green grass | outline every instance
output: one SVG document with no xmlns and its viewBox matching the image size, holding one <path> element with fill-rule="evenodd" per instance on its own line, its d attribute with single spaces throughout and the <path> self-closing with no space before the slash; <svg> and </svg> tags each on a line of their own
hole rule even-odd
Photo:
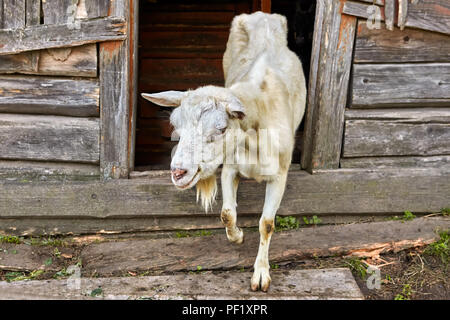
<svg viewBox="0 0 450 320">
<path fill-rule="evenodd" d="M 367 277 L 367 266 L 358 258 L 348 258 L 350 259 L 346 259 L 345 264 L 347 264 L 353 272 L 357 274 L 362 280 L 365 280 Z"/>
<path fill-rule="evenodd" d="M 289 230 L 296 229 L 300 227 L 300 223 L 298 219 L 292 216 L 280 217 L 282 216 L 278 216 L 276 217 L 275 226 L 275 230 L 276 232 L 285 230 Z"/>
<path fill-rule="evenodd" d="M 31 280 L 36 278 L 43 273 L 44 273 L 44 270 L 34 270 L 27 275 L 25 272 L 7 272 L 5 275 L 6 281 L 9 282 L 27 280 Z"/>
<path fill-rule="evenodd" d="M 185 231 L 181 230 L 176 232 L 175 235 L 176 238 L 196 237 L 211 236 L 212 234 L 212 232 L 207 230 L 189 231 Z"/>
<path fill-rule="evenodd" d="M 321 223 L 322 222 L 320 218 L 319 218 L 315 215 L 313 216 L 311 217 L 313 218 L 308 219 L 307 217 L 303 217 L 303 220 L 306 225 L 317 225 Z"/>
<path fill-rule="evenodd" d="M 394 300 L 410 300 L 411 298 L 412 290 L 410 285 L 408 284 L 406 284 L 403 286 L 402 293 L 397 294 L 394 298 Z"/>
<path fill-rule="evenodd" d="M 444 216 L 449 216 L 450 214 L 450 208 L 446 207 L 447 208 L 443 208 L 442 207 L 441 212 Z"/>
<path fill-rule="evenodd" d="M 15 236 L 1 235 L 0 236 L 0 243 L 9 243 L 18 244 L 22 243 L 23 239 L 20 238 Z"/>
<path fill-rule="evenodd" d="M 439 257 L 444 264 L 447 266 L 450 260 L 450 231 L 446 230 L 439 233 L 440 239 L 437 241 L 428 245 L 426 249 L 425 248 L 425 253 L 434 256 Z"/>
<path fill-rule="evenodd" d="M 410 211 L 406 210 L 403 215 L 403 216 L 400 217 L 398 216 L 391 217 L 386 220 L 399 220 L 403 222 L 408 221 L 410 221 L 417 217 Z"/>
</svg>

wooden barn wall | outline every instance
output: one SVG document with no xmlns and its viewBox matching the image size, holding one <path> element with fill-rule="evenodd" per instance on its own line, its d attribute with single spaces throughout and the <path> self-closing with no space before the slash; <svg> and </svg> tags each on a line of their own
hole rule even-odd
<svg viewBox="0 0 450 320">
<path fill-rule="evenodd" d="M 26 176 L 51 175 L 68 177 L 77 176 L 81 179 L 99 178 L 100 136 L 100 98 L 98 41 L 125 39 L 124 21 L 108 17 L 111 1 L 80 0 L 75 2 L 70 0 L 0 0 L 0 82 L 0 178 L 15 178 L 22 179 Z"/>
<path fill-rule="evenodd" d="M 391 31 L 387 30 L 383 22 L 380 29 L 369 29 L 365 20 L 358 21 L 353 60 L 350 97 L 345 114 L 345 123 L 342 156 L 340 163 L 341 168 L 408 167 L 441 167 L 448 164 L 450 159 L 450 38 L 448 34 L 409 28 L 402 30 L 396 27 Z"/>
</svg>

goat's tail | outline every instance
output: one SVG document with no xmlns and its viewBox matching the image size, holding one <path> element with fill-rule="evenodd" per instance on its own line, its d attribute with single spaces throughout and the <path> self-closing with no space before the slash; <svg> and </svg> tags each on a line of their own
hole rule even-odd
<svg viewBox="0 0 450 320">
<path fill-rule="evenodd" d="M 215 200 L 217 193 L 217 184 L 216 175 L 213 175 L 209 177 L 208 178 L 199 180 L 196 185 L 197 191 L 197 203 L 200 198 L 201 200 L 201 204 L 207 213 L 209 209 L 215 201 Z"/>
</svg>

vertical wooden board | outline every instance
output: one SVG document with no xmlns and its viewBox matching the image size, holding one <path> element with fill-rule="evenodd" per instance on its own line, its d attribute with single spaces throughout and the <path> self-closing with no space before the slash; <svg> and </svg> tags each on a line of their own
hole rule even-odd
<svg viewBox="0 0 450 320">
<path fill-rule="evenodd" d="M 90 18 L 104 17 L 107 16 L 110 8 L 110 0 L 85 0 L 85 5 L 87 13 L 87 17 Z"/>
<path fill-rule="evenodd" d="M 16 29 L 25 27 L 25 0 L 0 0 L 0 29 Z"/>
<path fill-rule="evenodd" d="M 82 118 L 47 116 L 21 115 L 7 114 L 0 114 L 0 135 L 2 139 L 0 146 L 0 158 L 11 160 L 29 160 L 52 161 L 74 162 L 87 163 L 98 163 L 99 159 L 99 120 L 95 118 Z"/>
<path fill-rule="evenodd" d="M 123 178 L 128 176 L 128 143 L 129 115 L 128 73 L 128 50 L 126 41 L 117 41 L 113 42 L 105 42 L 100 44 L 100 66 L 101 118 L 101 153 L 100 162 L 102 174 L 106 178 Z"/>
<path fill-rule="evenodd" d="M 310 93 L 313 104 L 308 106 L 309 110 L 306 121 L 305 136 L 312 135 L 310 139 L 305 139 L 302 160 L 302 166 L 310 171 L 315 169 L 338 168 L 342 142 L 342 136 L 344 124 L 344 113 L 348 91 L 348 87 L 356 25 L 356 18 L 351 16 L 343 15 L 341 13 L 343 3 L 331 0 L 325 0 L 323 6 L 318 6 L 318 10 L 323 10 L 324 19 L 321 32 L 319 62 L 317 73 L 312 79 L 317 78 L 314 91 Z"/>
<path fill-rule="evenodd" d="M 377 29 L 369 29 L 365 21 L 358 21 L 357 34 L 355 44 L 354 63 L 380 63 L 421 62 L 450 62 L 450 36 L 434 32 L 415 29 L 407 28 L 402 31 L 398 28 L 394 28 L 393 32 L 386 32 L 385 28 Z"/>
<path fill-rule="evenodd" d="M 42 6 L 44 18 L 44 24 L 65 24 L 69 22 L 69 18 L 74 19 L 76 14 L 77 0 L 46 0 L 42 2 Z"/>
<path fill-rule="evenodd" d="M 26 27 L 40 24 L 41 12 L 41 0 L 26 0 Z"/>
<path fill-rule="evenodd" d="M 125 17 L 127 21 L 127 39 L 123 41 L 104 42 L 100 44 L 99 58 L 101 103 L 101 124 L 100 165 L 103 178 L 128 178 L 130 167 L 130 154 L 133 135 L 129 132 L 134 129 L 134 106 L 135 100 L 134 87 L 136 79 L 134 72 L 135 68 L 134 62 L 137 47 L 134 42 L 134 20 L 137 10 L 137 4 L 132 0 L 113 1 L 109 12 L 111 16 Z"/>
</svg>

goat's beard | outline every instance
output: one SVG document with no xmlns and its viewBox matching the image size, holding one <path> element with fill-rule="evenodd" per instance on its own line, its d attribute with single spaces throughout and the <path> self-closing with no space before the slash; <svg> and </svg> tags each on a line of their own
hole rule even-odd
<svg viewBox="0 0 450 320">
<path fill-rule="evenodd" d="M 217 182 L 216 175 L 214 174 L 206 178 L 201 179 L 197 182 L 196 186 L 197 190 L 197 203 L 200 199 L 202 205 L 206 212 L 211 208 L 215 200 L 217 193 Z"/>
</svg>

